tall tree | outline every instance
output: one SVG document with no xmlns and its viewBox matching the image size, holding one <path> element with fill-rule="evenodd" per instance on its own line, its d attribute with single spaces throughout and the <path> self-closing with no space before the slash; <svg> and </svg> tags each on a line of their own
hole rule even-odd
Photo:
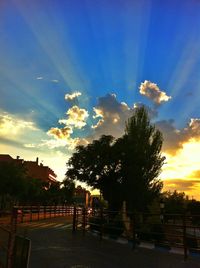
<svg viewBox="0 0 200 268">
<path fill-rule="evenodd" d="M 143 106 L 139 108 L 136 108 L 134 113 L 132 117 L 127 120 L 124 138 L 125 148 L 123 172 L 125 176 L 124 187 L 126 192 L 125 195 L 125 199 L 127 202 L 129 210 L 145 210 L 148 204 L 160 191 L 162 187 L 162 183 L 157 178 L 161 171 L 161 168 L 164 162 L 165 158 L 161 154 L 162 143 L 163 141 L 161 132 L 155 128 L 155 126 L 151 124 L 149 119 L 147 110 Z"/>
</svg>

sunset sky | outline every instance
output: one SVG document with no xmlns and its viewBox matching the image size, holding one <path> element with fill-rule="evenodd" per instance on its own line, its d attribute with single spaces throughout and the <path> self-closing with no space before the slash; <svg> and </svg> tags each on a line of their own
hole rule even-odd
<svg viewBox="0 0 200 268">
<path fill-rule="evenodd" d="M 164 182 L 164 190 L 173 190 L 184 191 L 192 197 L 200 199 L 200 12 L 200 0 L 175 0 L 171 1 L 151 0 L 41 0 L 0 0 L 0 153 L 9 154 L 13 157 L 19 156 L 27 160 L 33 160 L 37 157 L 57 173 L 59 180 L 63 180 L 66 169 L 66 163 L 77 144 L 86 144 L 102 134 L 111 134 L 117 138 L 124 133 L 125 120 L 132 115 L 134 107 L 144 104 L 148 109 L 152 121 L 162 132 L 164 137 L 163 154 L 167 158 L 160 177 Z"/>
</svg>

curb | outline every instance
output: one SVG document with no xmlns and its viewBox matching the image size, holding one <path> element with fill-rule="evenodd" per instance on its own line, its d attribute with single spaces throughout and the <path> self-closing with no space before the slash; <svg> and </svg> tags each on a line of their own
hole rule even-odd
<svg viewBox="0 0 200 268">
<path fill-rule="evenodd" d="M 171 253 L 174 254 L 184 255 L 184 249 L 182 248 L 175 247 L 171 247 L 167 245 L 155 245 L 154 243 L 146 242 L 141 242 L 136 244 L 136 248 L 144 248 L 154 250 Z M 112 238 L 108 235 L 104 235 L 103 234 L 102 239 L 107 240 L 114 241 L 120 244 L 125 244 L 130 245 L 133 249 L 133 242 L 124 238 L 116 238 L 118 239 Z M 188 256 L 192 256 L 195 257 L 200 258 L 200 251 L 199 249 L 195 250 L 190 250 L 189 248 L 188 252 Z M 98 231 L 90 231 L 88 232 L 96 237 L 100 235 L 99 234 Z"/>
</svg>

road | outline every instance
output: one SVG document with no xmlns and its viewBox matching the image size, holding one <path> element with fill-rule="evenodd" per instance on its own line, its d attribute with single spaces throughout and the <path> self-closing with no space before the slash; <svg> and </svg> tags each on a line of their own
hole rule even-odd
<svg viewBox="0 0 200 268">
<path fill-rule="evenodd" d="M 130 268 L 134 267 L 139 268 L 186 268 L 200 268 L 200 258 L 189 258 L 185 263 L 183 260 L 183 256 L 165 252 L 140 248 L 132 251 L 131 245 L 120 244 L 116 242 L 108 240 L 99 241 L 99 238 L 91 234 L 87 233 L 85 235 L 80 231 L 75 234 L 72 234 L 72 228 L 71 219 L 64 217 L 57 217 L 59 218 L 48 219 L 37 222 L 19 224 L 19 231 L 26 234 L 32 240 L 32 246 L 30 260 L 30 268 L 110 268 Z"/>
</svg>

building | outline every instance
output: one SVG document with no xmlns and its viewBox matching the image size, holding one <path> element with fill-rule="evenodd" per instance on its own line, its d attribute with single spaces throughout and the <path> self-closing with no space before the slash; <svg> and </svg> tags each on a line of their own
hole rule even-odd
<svg viewBox="0 0 200 268">
<path fill-rule="evenodd" d="M 88 207 L 90 203 L 90 195 L 91 197 L 90 191 L 87 190 L 79 185 L 79 186 L 76 187 L 74 194 L 74 201 L 76 205 L 84 206 Z"/>
<path fill-rule="evenodd" d="M 39 165 L 39 160 L 37 156 L 36 161 L 27 161 L 22 159 L 21 160 L 19 156 L 16 157 L 16 159 L 12 158 L 10 155 L 6 154 L 0 154 L 0 162 L 6 162 L 19 164 L 24 166 L 28 177 L 38 179 L 45 183 L 48 183 L 49 186 L 57 182 L 56 178 L 57 176 L 52 169 L 47 166 L 44 166 L 41 162 Z"/>
</svg>

